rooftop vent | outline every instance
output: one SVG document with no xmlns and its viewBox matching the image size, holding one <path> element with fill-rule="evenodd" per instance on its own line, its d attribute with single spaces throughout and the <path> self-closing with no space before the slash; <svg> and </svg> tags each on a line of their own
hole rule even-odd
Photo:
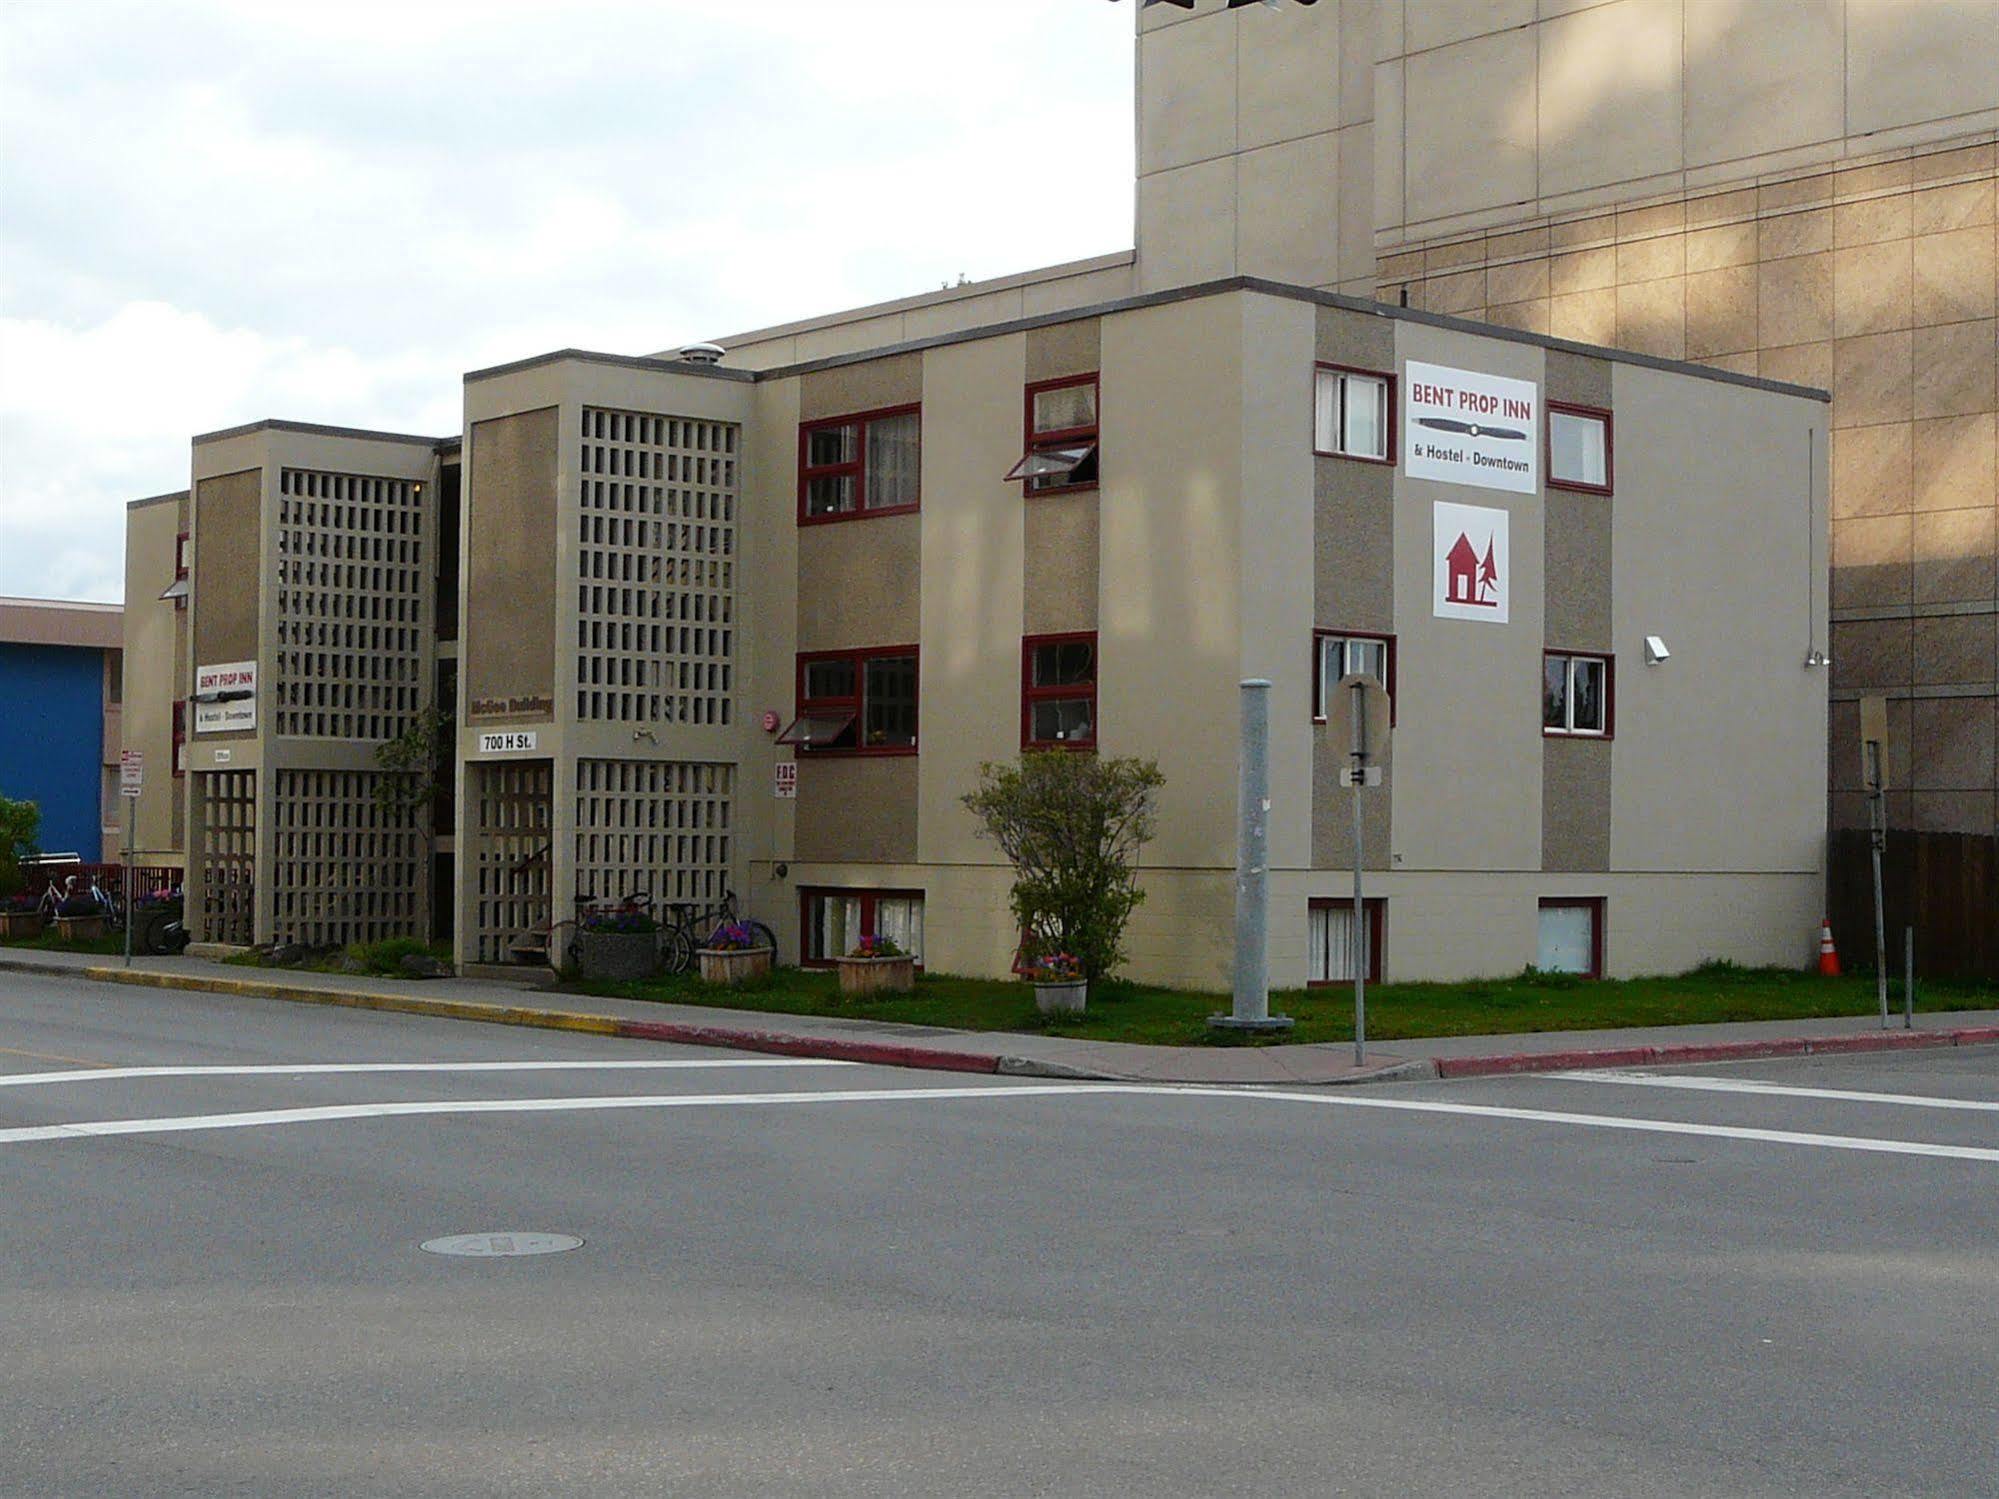
<svg viewBox="0 0 1999 1499">
<path fill-rule="evenodd" d="M 683 347 L 679 353 L 680 359 L 685 362 L 703 365 L 718 365 L 727 351 L 718 344 L 707 342 L 696 342 Z"/>
</svg>

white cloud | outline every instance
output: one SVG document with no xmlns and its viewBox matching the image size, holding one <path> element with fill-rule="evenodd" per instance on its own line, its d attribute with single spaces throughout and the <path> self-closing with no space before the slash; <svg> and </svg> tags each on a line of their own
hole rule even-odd
<svg viewBox="0 0 1999 1499">
<path fill-rule="evenodd" d="M 637 352 L 711 335 L 1121 248 L 1131 243 L 1130 10 L 1091 0 L 1000 0 L 977 6 L 918 0 L 771 0 L 721 7 L 704 0 L 436 0 L 273 7 L 259 0 L 99 0 L 84 28 L 68 0 L 15 0 L 0 9 L 0 141 L 7 184 L 0 261 L 0 591 L 118 597 L 123 501 L 185 485 L 190 434 L 270 415 L 419 432 L 456 430 L 460 372 L 566 344 Z M 1061 213 L 1037 211 L 1060 188 Z"/>
</svg>

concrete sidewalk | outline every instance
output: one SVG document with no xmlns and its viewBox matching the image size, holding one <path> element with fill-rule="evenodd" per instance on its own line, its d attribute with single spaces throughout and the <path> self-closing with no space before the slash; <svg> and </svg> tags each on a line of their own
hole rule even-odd
<svg viewBox="0 0 1999 1499">
<path fill-rule="evenodd" d="M 459 978 L 423 981 L 238 967 L 196 958 L 134 958 L 132 966 L 94 955 L 0 948 L 0 970 L 42 972 L 130 984 L 389 1011 L 520 1026 L 949 1071 L 1140 1081 L 1279 1086 L 1327 1085 L 1601 1067 L 1677 1064 L 1774 1056 L 1999 1043 L 1999 1009 L 1918 1015 L 1915 1030 L 1881 1029 L 1878 1016 L 1404 1040 L 1369 1048 L 1366 1067 L 1354 1067 L 1352 1043 L 1203 1047 L 1150 1046 L 1014 1032 L 975 1032 L 905 1024 L 561 994 L 534 984 Z"/>
</svg>

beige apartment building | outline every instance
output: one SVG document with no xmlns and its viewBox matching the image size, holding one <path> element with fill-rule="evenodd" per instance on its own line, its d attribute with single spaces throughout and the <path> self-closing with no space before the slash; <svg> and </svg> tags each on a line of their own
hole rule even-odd
<svg viewBox="0 0 1999 1499">
<path fill-rule="evenodd" d="M 1989 835 L 1999 826 L 1999 465 L 1993 428 L 1999 404 L 1999 1 L 1333 0 L 1270 9 L 1204 0 L 1138 9 L 1135 249 L 728 337 L 722 363 L 564 353 L 467 377 L 462 683 L 451 918 L 465 957 L 494 960 L 628 883 L 699 904 L 733 888 L 790 941 L 882 925 L 921 934 L 933 966 L 993 972 L 1010 940 L 994 917 L 1003 879 L 954 806 L 967 777 L 1039 719 L 1163 761 L 1174 795 L 1232 777 L 1233 672 L 1276 681 L 1276 780 L 1302 812 L 1286 829 L 1272 959 L 1280 979 L 1339 959 L 1338 879 L 1344 802 L 1298 770 L 1324 753 L 1321 728 L 1286 742 L 1282 701 L 1327 653 L 1395 675 L 1397 761 L 1368 814 L 1381 869 L 1388 972 L 1401 977 L 1514 968 L 1539 953 L 1541 900 L 1603 900 L 1593 938 L 1612 972 L 1755 950 L 1789 962 L 1823 854 L 1799 852 L 1795 773 L 1813 774 L 1819 828 L 1859 823 L 1857 698 L 1890 698 L 1892 826 Z M 1314 359 L 1393 380 L 1371 398 L 1401 413 L 1415 363 L 1527 381 L 1551 418 L 1614 412 L 1613 492 L 1542 484 L 1503 502 L 1523 563 L 1517 620 L 1536 621 L 1572 700 L 1603 672 L 1616 726 L 1518 744 L 1445 784 L 1423 768 L 1435 661 L 1417 582 L 1433 562 L 1403 527 L 1441 502 L 1394 437 L 1372 480 L 1393 488 L 1391 586 L 1328 560 L 1327 465 L 1349 489 L 1368 465 L 1313 455 L 1311 627 L 1331 641 L 1266 667 L 1266 601 L 1230 578 L 1282 579 L 1299 557 L 1256 552 L 1271 451 L 1246 434 L 1312 415 L 1312 395 L 1264 365 L 1261 339 L 1296 310 L 1393 334 L 1390 350 L 1315 346 Z M 1829 736 L 1801 758 L 1784 706 L 1767 756 L 1695 713 L 1672 752 L 1645 750 L 1632 696 L 1694 681 L 1687 620 L 1637 617 L 1657 579 L 1667 602 L 1701 601 L 1760 675 L 1730 682 L 1737 703 L 1830 690 Z M 1226 797 L 1172 805 L 1136 937 L 1140 970 L 1193 983 L 1225 970 Z M 1679 785 L 1672 819 L 1638 810 L 1716 744 L 1757 783 L 1756 853 L 1699 824 L 1700 792 Z M 1050 421 L 1095 420 L 1045 440 L 1097 446 L 1098 478 L 1044 474 L 1010 507 L 969 498 L 1024 458 L 1040 384 Z M 1607 602 L 1572 597 L 1567 549 L 1585 532 L 1614 559 Z M 1812 413 L 1771 453 L 1731 424 L 1769 402 Z M 1235 392 L 1209 454 L 1179 392 L 1215 381 Z M 1648 440 L 1720 489 L 1640 491 Z M 1647 571 L 1653 506 L 1680 512 L 1664 544 L 1711 549 Z M 1814 527 L 1830 533 L 1829 564 L 1794 586 L 1787 562 Z M 872 483 L 906 498 L 844 524 L 837 507 Z M 795 747 L 813 729 L 884 744 Z M 1740 597 L 1734 561 L 1754 563 L 1764 594 Z M 1505 679 L 1488 671 L 1458 685 L 1474 704 Z M 1179 420 L 1152 431 L 1132 397 Z M 1474 854 L 1431 824 L 1479 832 Z M 1426 338 L 1474 341 L 1448 354 L 1414 347 Z M 633 511 L 645 480 L 667 511 Z"/>
<path fill-rule="evenodd" d="M 1168 779 L 1130 942 L 1134 974 L 1191 986 L 1220 984 L 1230 962 L 1238 680 L 1272 680 L 1272 973 L 1285 984 L 1349 976 L 1353 941 L 1343 710 L 1329 686 L 1358 669 L 1390 686 L 1396 719 L 1386 787 L 1365 792 L 1376 971 L 1402 979 L 1516 971 L 1529 963 L 1616 974 L 1686 967 L 1705 958 L 1797 962 L 1822 900 L 1826 674 L 1803 663 L 1824 642 L 1825 402 L 1817 392 L 1240 278 L 769 369 L 564 351 L 466 377 L 457 651 L 456 937 L 461 962 L 496 964 L 562 945 L 577 902 L 635 890 L 705 909 L 729 892 L 778 931 L 787 959 L 825 962 L 866 931 L 896 934 L 939 971 L 1004 974 L 1018 942 L 1005 912 L 1009 873 L 958 802 L 984 763 L 1036 746 L 1157 758 Z M 431 681 L 440 443 L 270 423 L 196 442 L 191 639 L 194 707 L 243 721 L 190 735 L 185 815 L 199 939 L 349 941 L 422 921 L 413 827 L 384 824 L 370 799 L 374 752 Z M 247 697 L 204 703 L 209 692 L 255 663 Z"/>
</svg>

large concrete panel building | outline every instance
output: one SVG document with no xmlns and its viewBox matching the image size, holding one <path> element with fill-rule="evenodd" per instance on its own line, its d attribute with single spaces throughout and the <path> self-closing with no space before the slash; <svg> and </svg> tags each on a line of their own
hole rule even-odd
<svg viewBox="0 0 1999 1499">
<path fill-rule="evenodd" d="M 256 470 L 262 531 L 227 552 L 259 567 L 257 712 L 240 767 L 277 771 L 269 694 L 287 672 L 336 672 L 317 650 L 282 665 L 275 519 L 285 469 L 425 487 L 415 612 L 439 637 L 407 657 L 413 676 L 457 704 L 459 786 L 431 903 L 469 958 L 493 960 L 626 882 L 699 903 L 730 887 L 806 950 L 872 924 L 920 935 L 932 966 L 991 972 L 1007 955 L 1002 875 L 955 803 L 977 766 L 1047 732 L 1161 759 L 1170 797 L 1134 950 L 1148 976 L 1207 983 L 1224 971 L 1234 680 L 1272 678 L 1279 819 L 1273 962 L 1280 979 L 1336 972 L 1345 949 L 1343 796 L 1312 694 L 1330 662 L 1392 677 L 1397 739 L 1388 788 L 1368 804 L 1391 976 L 1503 971 L 1561 950 L 1622 973 L 1720 955 L 1791 960 L 1819 902 L 1824 821 L 1857 822 L 1856 698 L 1890 696 L 1894 825 L 1992 834 L 1999 811 L 1999 562 L 1994 562 L 1999 2 L 1719 4 L 1690 0 L 1342 0 L 1272 9 L 1199 0 L 1136 11 L 1138 167 L 1134 250 L 728 337 L 722 364 L 566 352 L 467 377 L 462 530 L 452 443 L 316 433 L 290 458 L 196 457 L 199 489 Z M 1537 413 L 1532 484 L 1495 493 L 1411 461 L 1412 400 L 1510 380 Z M 1438 536 L 1442 503 L 1506 516 L 1507 623 L 1437 609 L 1479 609 L 1491 533 L 1459 573 Z M 281 866 L 269 773 L 240 841 L 258 869 Z M 1088 463 L 1006 481 L 1038 436 Z M 290 769 L 365 778 L 373 756 L 359 727 L 340 756 Z M 275 891 L 245 917 L 257 936 L 279 933 Z M 234 660 L 194 650 L 173 680 Z M 387 682 L 313 685 L 328 703 Z M 778 764 L 796 764 L 796 796 L 771 794 Z M 205 730 L 189 759 L 237 750 Z"/>
<path fill-rule="evenodd" d="M 440 858 L 461 960 L 495 964 L 560 945 L 578 901 L 636 889 L 705 909 L 732 890 L 805 962 L 828 960 L 865 931 L 893 932 L 943 971 L 1005 973 L 1018 940 L 1005 912 L 1009 873 L 959 803 L 982 764 L 1033 746 L 1156 757 L 1168 778 L 1131 945 L 1134 973 L 1180 984 L 1218 984 L 1230 962 L 1238 681 L 1272 681 L 1273 968 L 1281 983 L 1346 977 L 1354 941 L 1341 677 L 1363 670 L 1390 686 L 1396 716 L 1387 787 L 1366 793 L 1378 971 L 1404 979 L 1515 971 L 1528 964 L 1617 973 L 1799 958 L 1822 899 L 1826 675 L 1805 662 L 1824 643 L 1825 403 L 1820 392 L 1239 277 L 766 369 L 565 351 L 467 376 L 463 445 L 268 422 L 195 442 L 185 804 L 192 912 L 207 940 L 352 940 L 419 928 L 428 916 L 417 826 L 377 807 L 374 750 L 439 693 L 456 702 L 456 819 Z"/>
</svg>

